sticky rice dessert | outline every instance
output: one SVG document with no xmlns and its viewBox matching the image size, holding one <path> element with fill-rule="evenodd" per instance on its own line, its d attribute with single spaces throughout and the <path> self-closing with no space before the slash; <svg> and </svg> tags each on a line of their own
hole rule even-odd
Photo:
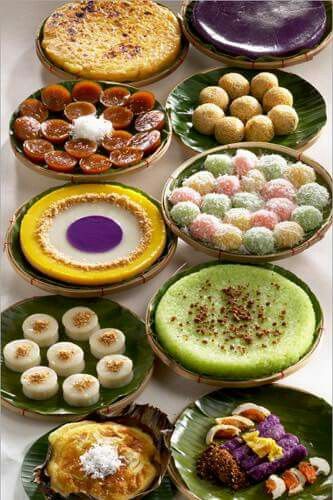
<svg viewBox="0 0 333 500">
<path fill-rule="evenodd" d="M 316 322 L 314 309 L 310 298 L 305 291 L 293 282 L 274 271 L 259 267 L 229 264 L 222 265 L 218 264 L 203 268 L 180 278 L 169 287 L 160 300 L 156 308 L 154 327 L 158 340 L 165 351 L 185 368 L 196 373 L 218 378 L 231 379 L 249 379 L 269 376 L 285 369 L 294 364 L 307 353 L 313 342 Z"/>
</svg>

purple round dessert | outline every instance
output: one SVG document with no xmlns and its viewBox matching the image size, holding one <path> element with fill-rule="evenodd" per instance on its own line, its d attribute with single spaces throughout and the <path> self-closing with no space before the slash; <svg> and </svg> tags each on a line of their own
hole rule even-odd
<svg viewBox="0 0 333 500">
<path fill-rule="evenodd" d="M 100 253 L 109 251 L 119 245 L 123 237 L 123 232 L 119 224 L 110 218 L 96 215 L 97 216 L 88 216 L 78 219 L 69 226 L 66 234 L 68 242 L 75 248 L 80 251 L 90 253 Z"/>
<path fill-rule="evenodd" d="M 302 0 L 282 1 L 234 1 L 202 0 L 195 2 L 192 15 L 192 22 L 195 29 L 203 40 L 213 45 L 216 49 L 233 56 L 245 56 L 251 59 L 256 59 L 262 57 L 279 57 L 290 56 L 303 50 L 315 47 L 322 40 L 326 26 L 326 12 L 324 2 L 320 1 L 306 1 Z"/>
</svg>

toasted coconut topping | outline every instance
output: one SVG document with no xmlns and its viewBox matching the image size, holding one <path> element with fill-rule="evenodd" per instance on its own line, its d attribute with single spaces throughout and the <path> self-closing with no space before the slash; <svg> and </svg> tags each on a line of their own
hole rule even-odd
<svg viewBox="0 0 333 500">
<path fill-rule="evenodd" d="M 78 328 L 82 327 L 87 326 L 93 315 L 94 314 L 88 311 L 80 311 L 82 312 L 78 312 L 73 316 L 72 321 L 74 326 Z"/>
<path fill-rule="evenodd" d="M 82 392 L 88 389 L 94 385 L 94 381 L 91 378 L 87 377 L 82 377 L 82 378 L 78 380 L 73 384 L 73 388 L 80 392 Z"/>
<path fill-rule="evenodd" d="M 106 332 L 102 335 L 99 338 L 99 342 L 106 345 L 110 345 L 114 343 L 117 339 L 117 333 L 111 330 L 107 332 Z"/>
<path fill-rule="evenodd" d="M 47 370 L 43 371 L 40 371 L 33 373 L 30 374 L 25 377 L 25 380 L 30 384 L 34 384 L 36 385 L 44 383 L 48 378 L 49 378 L 50 374 Z"/>
<path fill-rule="evenodd" d="M 68 361 L 69 360 L 73 357 L 74 353 L 74 350 L 72 349 L 62 349 L 57 352 L 57 357 L 62 360 L 64 361 Z"/>
<path fill-rule="evenodd" d="M 106 362 L 106 367 L 108 371 L 115 373 L 119 372 L 123 365 L 124 365 L 124 361 L 120 360 L 113 360 L 115 361 L 110 361 Z"/>
<path fill-rule="evenodd" d="M 49 321 L 40 319 L 33 322 L 35 323 L 32 324 L 32 328 L 35 333 L 41 333 L 47 329 L 49 325 Z"/>
<path fill-rule="evenodd" d="M 16 358 L 23 358 L 29 355 L 30 351 L 31 353 L 32 346 L 28 344 L 23 344 L 21 345 L 20 345 L 16 348 L 15 355 Z"/>
</svg>

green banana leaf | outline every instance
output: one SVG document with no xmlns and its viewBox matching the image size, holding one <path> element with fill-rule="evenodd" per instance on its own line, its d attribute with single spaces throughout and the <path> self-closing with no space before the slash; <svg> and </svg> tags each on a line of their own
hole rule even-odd
<svg viewBox="0 0 333 500">
<path fill-rule="evenodd" d="M 237 72 L 250 80 L 261 71 L 237 68 L 225 67 L 210 70 L 206 72 L 195 74 L 179 84 L 171 93 L 167 99 L 166 108 L 170 114 L 173 130 L 184 144 L 196 151 L 202 152 L 220 145 L 213 136 L 205 136 L 196 131 L 192 126 L 192 112 L 198 105 L 199 94 L 202 89 L 211 85 L 215 86 L 222 75 L 231 72 Z M 294 98 L 294 106 L 299 116 L 299 125 L 295 132 L 287 136 L 275 136 L 271 142 L 297 149 L 303 146 L 316 136 L 326 123 L 327 119 L 325 101 L 319 92 L 308 82 L 297 75 L 288 72 L 276 70 L 269 70 L 278 77 L 280 85 L 290 90 Z"/>
<path fill-rule="evenodd" d="M 218 265 L 223 266 L 229 264 L 218 261 L 211 261 L 188 268 L 183 271 L 176 274 L 163 284 L 154 297 L 150 306 L 150 322 L 149 327 L 155 342 L 163 352 L 165 351 L 159 342 L 159 337 L 156 329 L 155 322 L 156 311 L 159 303 L 166 292 L 175 282 L 190 274 L 198 272 L 202 269 Z M 256 264 L 256 266 L 276 272 L 297 285 L 308 295 L 312 303 L 315 314 L 315 328 L 313 342 L 309 349 L 309 352 L 313 347 L 313 346 L 317 341 L 320 334 L 323 320 L 323 313 L 319 302 L 317 298 L 306 284 L 290 271 L 279 266 L 268 263 Z M 174 358 L 166 351 L 166 355 L 171 359 Z M 254 264 L 237 264 L 240 266 L 244 265 L 248 266 Z M 193 373 L 195 375 L 204 375 L 203 373 Z M 173 360 L 178 364 L 180 364 L 178 360 Z M 243 379 L 237 379 L 238 383 Z M 252 379 L 245 379 L 250 381 Z M 213 377 L 216 379 L 219 377 Z"/>
<path fill-rule="evenodd" d="M 77 408 L 70 406 L 63 400 L 61 387 L 57 395 L 44 401 L 37 401 L 26 398 L 22 391 L 20 381 L 20 374 L 9 370 L 2 362 L 1 373 L 2 382 L 1 393 L 1 398 L 18 408 L 38 413 L 46 417 L 55 416 L 76 416 L 85 415 L 95 410 L 112 404 L 137 390 L 140 386 L 153 365 L 153 355 L 145 336 L 145 325 L 139 318 L 130 311 L 117 303 L 105 298 L 85 299 L 77 299 L 58 296 L 45 296 L 25 300 L 5 310 L 2 314 L 1 322 L 2 338 L 2 346 L 13 340 L 23 338 L 22 329 L 22 323 L 27 316 L 36 313 L 46 313 L 56 318 L 59 324 L 59 341 L 70 340 L 65 334 L 61 321 L 62 316 L 68 309 L 78 306 L 86 306 L 95 311 L 99 318 L 101 328 L 112 327 L 122 330 L 126 336 L 126 354 L 133 360 L 134 368 L 134 377 L 131 383 L 123 387 L 115 389 L 101 388 L 101 396 L 99 402 L 87 408 Z M 96 365 L 97 361 L 91 354 L 88 342 L 75 342 L 83 349 L 86 363 L 85 372 L 96 376 Z M 48 348 L 41 348 L 42 364 L 47 364 L 46 352 Z M 61 385 L 64 378 L 60 378 Z"/>
<path fill-rule="evenodd" d="M 262 482 L 254 486 L 235 492 L 223 486 L 199 479 L 195 470 L 197 459 L 206 447 L 205 438 L 208 431 L 214 424 L 214 418 L 230 415 L 233 409 L 241 403 L 251 402 L 264 406 L 279 417 L 287 432 L 293 433 L 299 437 L 301 443 L 307 447 L 310 457 L 323 457 L 331 463 L 332 452 L 331 447 L 331 432 L 332 410 L 330 405 L 322 399 L 313 395 L 297 390 L 273 384 L 262 388 L 237 390 L 220 390 L 207 395 L 196 401 L 185 409 L 177 421 L 175 429 L 171 439 L 172 453 L 176 468 L 184 482 L 192 493 L 202 500 L 246 500 L 271 499 L 269 495 L 265 494 Z M 327 500 L 331 498 L 333 480 L 332 476 L 326 478 L 321 475 L 315 484 L 305 486 L 304 491 L 294 496 L 299 500 Z M 287 498 L 286 494 L 281 499 Z"/>
<path fill-rule="evenodd" d="M 27 495 L 30 500 L 44 500 L 45 496 L 38 490 L 38 485 L 33 482 L 33 472 L 36 467 L 42 464 L 45 460 L 48 449 L 48 437 L 51 431 L 44 435 L 35 442 L 26 453 L 21 469 L 21 478 L 24 489 Z M 174 498 L 175 492 L 175 488 L 167 476 L 165 476 L 160 487 L 156 490 L 145 497 L 148 500 L 170 500 Z"/>
<path fill-rule="evenodd" d="M 23 150 L 23 142 L 18 139 L 15 135 L 13 128 L 15 120 L 19 117 L 19 109 L 17 108 L 11 116 L 9 126 L 9 134 L 16 151 L 20 156 L 25 157 Z M 158 149 L 163 148 L 172 133 L 169 120 L 165 119 L 165 124 L 161 132 L 161 144 Z M 120 168 L 111 168 L 106 172 L 98 174 L 98 179 L 102 182 L 107 179 L 109 179 L 111 174 L 115 177 L 121 175 Z M 77 177 L 83 174 L 82 170 L 77 166 L 73 172 L 71 172 L 69 176 L 72 182 L 78 182 Z M 71 92 L 74 86 L 78 81 L 74 80 L 72 81 L 62 81 L 58 83 L 62 85 Z M 119 83 L 109 83 L 101 81 L 97 81 L 103 89 L 113 87 L 119 86 Z M 41 88 L 26 98 L 35 98 L 41 100 Z M 97 116 L 101 115 L 105 108 L 101 103 L 95 104 L 97 111 Z M 121 84 L 121 86 L 126 87 L 132 94 L 140 89 L 126 84 Z M 63 118 L 62 113 L 49 112 L 49 118 Z M 154 108 L 163 111 L 165 114 L 165 110 L 161 104 L 156 100 Z M 55 149 L 64 150 L 63 145 L 55 145 Z M 137 133 L 136 132 L 133 124 L 129 130 L 133 134 Z M 126 168 L 126 172 L 130 172 L 131 168 L 136 169 L 138 165 L 133 165 L 133 167 Z M 104 148 L 99 148 L 98 153 L 105 154 Z M 45 164 L 39 166 L 48 171 L 48 166 Z M 145 166 L 149 156 L 143 161 L 143 166 Z M 57 172 L 53 172 L 55 179 L 57 176 Z"/>
<path fill-rule="evenodd" d="M 176 176 L 173 176 L 169 191 L 170 192 L 176 188 L 181 187 L 185 179 L 202 169 L 206 156 L 203 158 L 198 158 L 195 156 L 189 165 Z M 275 153 L 271 149 L 267 149 L 260 147 L 252 147 L 247 148 L 258 156 Z M 326 187 L 330 193 L 332 199 L 332 184 L 330 184 L 316 172 L 316 182 Z M 325 224 L 332 215 L 332 207 L 330 203 L 323 211 L 323 220 L 322 225 Z M 304 239 L 298 246 L 302 246 L 304 242 L 309 239 L 321 229 L 321 227 L 308 232 L 304 235 Z M 237 148 L 230 147 L 226 151 L 223 146 L 220 146 L 221 150 L 221 154 L 225 152 L 233 155 L 237 153 Z M 295 158 L 285 153 L 278 152 L 280 156 L 286 157 L 287 162 L 295 163 Z M 172 206 L 168 200 L 166 204 L 169 219 L 172 220 L 170 213 Z M 276 250 L 273 255 L 283 254 L 286 250 Z M 208 248 L 212 248 L 208 242 L 199 242 Z M 267 259 L 270 260 L 271 255 L 266 255 Z M 190 237 L 188 231 L 186 234 L 187 238 Z M 179 227 L 180 230 L 184 231 L 184 228 Z M 297 246 L 293 250 L 297 252 Z M 237 251 L 232 253 L 237 255 Z M 209 150 L 206 155 L 209 156 Z M 167 198 L 169 193 L 166 193 Z M 216 151 L 217 154 L 220 151 Z"/>
<path fill-rule="evenodd" d="M 235 61 L 246 61 L 253 62 L 253 60 L 246 56 L 232 56 L 218 49 L 210 43 L 203 40 L 192 25 L 192 15 L 194 6 L 196 2 L 192 0 L 189 4 L 186 10 L 184 18 L 184 24 L 186 29 L 196 41 L 199 44 L 204 48 L 212 52 L 212 56 L 213 58 L 215 53 L 218 56 L 227 56 L 230 60 L 231 58 Z M 332 5 L 330 1 L 324 1 L 327 18 L 327 22 L 325 32 L 323 36 L 318 45 L 327 37 L 328 37 L 332 30 Z M 282 59 L 279 57 L 265 56 L 254 59 L 257 62 L 272 62 Z M 289 61 L 287 60 L 295 57 L 295 56 L 303 54 L 309 51 L 305 49 L 295 54 L 284 58 L 284 60 Z"/>
<path fill-rule="evenodd" d="M 91 291 L 91 293 L 99 293 L 102 287 L 105 293 L 111 293 L 113 288 L 112 285 L 98 286 L 93 286 L 73 285 L 49 277 L 41 273 L 36 269 L 32 267 L 23 254 L 20 243 L 20 230 L 22 219 L 31 206 L 43 197 L 51 192 L 70 184 L 49 189 L 41 193 L 30 200 L 22 206 L 17 214 L 15 222 L 13 226 L 10 239 L 7 243 L 16 265 L 24 274 L 28 275 L 31 280 L 39 280 L 50 286 L 60 287 L 65 291 Z M 167 227 L 167 240 L 165 248 L 162 254 L 159 258 L 146 272 L 151 271 L 162 263 L 170 252 L 177 239 Z M 159 208 L 161 204 L 139 189 L 131 187 L 132 190 L 138 192 L 147 198 Z M 113 185 L 128 187 L 122 184 L 114 182 Z M 124 284 L 132 280 L 128 280 L 121 283 Z"/>
</svg>

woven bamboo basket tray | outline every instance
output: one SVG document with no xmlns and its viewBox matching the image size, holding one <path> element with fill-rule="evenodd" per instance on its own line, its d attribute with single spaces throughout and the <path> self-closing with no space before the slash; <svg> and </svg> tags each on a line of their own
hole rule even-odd
<svg viewBox="0 0 333 500">
<path fill-rule="evenodd" d="M 176 235 L 195 249 L 208 255 L 224 261 L 259 263 L 284 259 L 301 253 L 309 248 L 322 239 L 332 224 L 333 218 L 333 208 L 332 206 L 323 225 L 308 238 L 294 248 L 280 251 L 262 256 L 236 253 L 222 251 L 208 246 L 194 239 L 186 232 L 177 226 L 171 218 L 170 214 L 168 198 L 171 191 L 177 184 L 179 176 L 194 163 L 212 153 L 233 152 L 238 148 L 253 150 L 258 149 L 266 153 L 282 154 L 296 161 L 300 161 L 314 168 L 319 179 L 329 190 L 332 197 L 332 176 L 318 163 L 302 153 L 293 149 L 269 143 L 251 142 L 243 142 L 217 147 L 195 156 L 186 161 L 177 169 L 173 173 L 166 182 L 162 196 L 162 210 L 166 222 L 175 235 Z"/>
<path fill-rule="evenodd" d="M 310 61 L 319 53 L 329 45 L 333 38 L 332 29 L 325 35 L 320 44 L 313 48 L 299 54 L 284 58 L 275 58 L 270 61 L 266 61 L 256 60 L 252 61 L 248 59 L 235 57 L 230 56 L 219 51 L 210 49 L 205 42 L 201 41 L 199 37 L 194 34 L 189 28 L 186 21 L 186 13 L 187 9 L 193 0 L 182 0 L 180 15 L 181 24 L 184 34 L 188 40 L 194 47 L 207 56 L 224 63 L 228 65 L 236 66 L 242 68 L 266 70 L 271 69 L 277 69 L 304 63 Z"/>
<path fill-rule="evenodd" d="M 244 379 L 237 380 L 216 378 L 191 371 L 185 368 L 170 355 L 162 346 L 159 342 L 154 327 L 154 319 L 158 296 L 162 293 L 159 289 L 149 302 L 146 313 L 146 332 L 149 343 L 156 356 L 176 374 L 194 382 L 201 383 L 222 388 L 246 388 L 257 387 L 273 383 L 283 379 L 294 373 L 306 365 L 319 345 L 322 337 L 324 327 L 323 324 L 323 315 L 321 307 L 315 296 L 312 295 L 312 302 L 315 303 L 318 313 L 319 320 L 314 331 L 314 341 L 310 349 L 298 362 L 282 371 L 262 378 Z M 171 280 L 174 282 L 185 273 L 192 270 L 190 268 L 175 275 Z M 268 264 L 269 268 L 278 269 L 278 267 Z M 205 263 L 192 269 L 205 267 Z M 290 272 L 289 276 L 294 276 Z"/>
<path fill-rule="evenodd" d="M 84 77 L 73 74 L 62 69 L 57 66 L 51 61 L 49 60 L 42 47 L 42 41 L 44 25 L 48 18 L 43 20 L 43 21 L 37 31 L 35 37 L 35 48 L 38 59 L 47 70 L 59 78 L 68 79 L 84 79 Z M 189 49 L 189 42 L 186 36 L 182 35 L 181 40 L 181 48 L 177 57 L 170 66 L 148 78 L 141 80 L 137 80 L 125 82 L 126 83 L 131 83 L 139 87 L 149 85 L 165 78 L 178 69 L 179 66 L 183 63 L 187 56 Z M 177 15 L 180 26 L 182 27 L 182 19 Z M 124 84 L 121 82 L 117 82 L 119 83 Z M 81 0 L 74 0 L 77 1 Z"/>
<path fill-rule="evenodd" d="M 8 229 L 5 238 L 4 249 L 13 268 L 19 276 L 32 285 L 37 287 L 47 292 L 61 295 L 69 297 L 99 297 L 129 289 L 147 282 L 153 278 L 158 274 L 167 266 L 174 256 L 177 246 L 177 237 L 169 230 L 167 230 L 167 240 L 165 249 L 162 255 L 149 269 L 135 277 L 125 281 L 103 286 L 71 286 L 55 280 L 51 283 L 41 273 L 37 278 L 27 265 L 23 266 L 14 255 L 13 247 L 14 239 L 15 227 L 21 220 L 28 208 L 28 201 L 18 208 L 10 221 Z M 148 197 L 157 204 L 160 205 L 154 198 Z M 27 264 L 24 258 L 24 264 Z M 22 258 L 22 251 L 20 257 Z"/>
<path fill-rule="evenodd" d="M 13 131 L 13 125 L 15 120 L 19 115 L 18 109 L 13 113 L 10 120 L 10 128 L 9 132 L 11 147 L 17 159 L 25 166 L 31 170 L 41 175 L 61 181 L 63 180 L 74 183 L 93 182 L 106 182 L 150 167 L 156 162 L 164 156 L 170 146 L 172 138 L 172 127 L 170 117 L 162 105 L 156 100 L 158 107 L 155 109 L 160 109 L 164 112 L 165 120 L 165 124 L 161 133 L 161 144 L 157 150 L 136 164 L 125 168 L 111 169 L 103 173 L 97 174 L 84 174 L 76 171 L 69 173 L 59 172 L 49 169 L 45 166 L 36 164 L 27 158 L 19 145 L 17 140 Z M 103 89 L 109 86 L 119 86 L 119 83 L 112 82 L 108 83 L 102 81 L 98 81 Z M 59 82 L 64 85 L 71 91 L 76 81 Z M 123 84 L 120 86 L 128 88 L 132 93 L 139 89 L 130 85 Z M 30 97 L 40 98 L 40 93 L 41 89 L 35 92 Z"/>
</svg>

